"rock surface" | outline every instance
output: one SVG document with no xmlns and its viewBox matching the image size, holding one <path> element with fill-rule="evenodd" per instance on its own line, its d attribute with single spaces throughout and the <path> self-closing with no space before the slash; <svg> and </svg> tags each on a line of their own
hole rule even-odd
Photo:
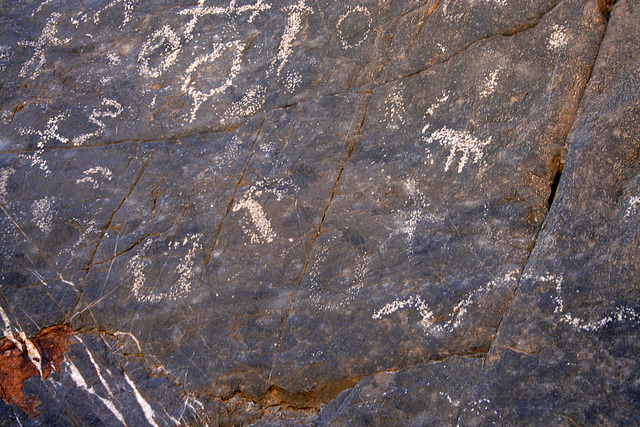
<svg viewBox="0 0 640 427">
<path fill-rule="evenodd" d="M 0 1 L 0 303 L 4 339 L 0 344 L 0 411 L 3 425 L 566 425 L 636 425 L 640 423 L 640 307 L 637 283 L 640 277 L 640 2 L 633 0 L 494 0 L 452 1 L 194 0 L 4 1 Z"/>
</svg>

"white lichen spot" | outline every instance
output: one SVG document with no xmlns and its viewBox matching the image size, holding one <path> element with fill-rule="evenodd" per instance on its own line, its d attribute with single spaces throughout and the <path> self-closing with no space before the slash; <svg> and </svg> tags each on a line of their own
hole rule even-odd
<svg viewBox="0 0 640 427">
<path fill-rule="evenodd" d="M 33 79 L 39 75 L 46 60 L 45 51 L 52 46 L 60 46 L 68 43 L 71 39 L 61 39 L 56 36 L 56 29 L 62 15 L 58 13 L 52 13 L 50 17 L 47 21 L 43 30 L 37 41 L 21 41 L 18 45 L 25 46 L 30 46 L 34 47 L 34 53 L 30 59 L 24 64 L 19 73 L 19 77 L 26 77 L 30 74 L 29 79 Z"/>
<path fill-rule="evenodd" d="M 124 110 L 122 106 L 117 101 L 104 98 L 101 103 L 102 110 L 95 109 L 94 108 L 89 118 L 89 122 L 97 126 L 98 129 L 92 132 L 86 133 L 73 138 L 72 142 L 74 146 L 78 146 L 84 143 L 89 139 L 100 136 L 105 130 L 106 126 L 101 119 L 110 117 L 114 118 L 120 115 Z"/>
<path fill-rule="evenodd" d="M 564 48 L 568 43 L 569 38 L 566 32 L 565 27 L 557 24 L 553 24 L 552 28 L 552 32 L 548 41 L 548 46 L 551 50 L 558 51 Z"/>
<path fill-rule="evenodd" d="M 489 74 L 485 80 L 482 91 L 480 94 L 481 97 L 486 97 L 495 91 L 495 89 L 497 86 L 497 76 L 500 69 L 496 69 Z"/>
<path fill-rule="evenodd" d="M 4 168 L 0 170 L 0 204 L 6 203 L 7 190 L 8 178 L 16 171 L 12 168 Z"/>
<path fill-rule="evenodd" d="M 242 59 L 242 45 L 238 40 L 225 43 L 216 43 L 213 48 L 213 52 L 197 57 L 193 63 L 187 68 L 185 76 L 183 80 L 182 89 L 185 92 L 192 98 L 193 104 L 190 113 L 190 122 L 194 121 L 197 113 L 203 103 L 209 99 L 223 92 L 233 84 L 233 81 L 238 74 L 240 70 Z M 195 78 L 196 70 L 203 65 L 213 63 L 223 56 L 224 51 L 232 51 L 233 57 L 231 67 L 227 75 L 219 86 L 205 90 L 196 89 L 192 84 Z"/>
<path fill-rule="evenodd" d="M 350 8 L 338 19 L 336 26 L 338 36 L 344 49 L 355 48 L 361 45 L 366 40 L 369 35 L 373 22 L 370 12 L 365 8 L 359 5 Z M 346 23 L 355 24 L 357 30 L 353 34 L 346 29 Z"/>
<path fill-rule="evenodd" d="M 403 299 L 399 299 L 387 304 L 383 307 L 375 312 L 372 316 L 373 319 L 381 319 L 403 309 L 412 308 L 418 311 L 421 318 L 420 324 L 426 329 L 433 324 L 433 313 L 422 299 L 420 295 L 413 295 Z"/>
<path fill-rule="evenodd" d="M 477 138 L 464 131 L 453 130 L 445 127 L 430 135 L 425 141 L 428 145 L 437 142 L 450 150 L 445 165 L 445 171 L 448 171 L 454 161 L 455 157 L 458 152 L 462 154 L 458 162 L 458 173 L 462 172 L 469 159 L 470 155 L 473 155 L 473 163 L 477 163 L 484 155 L 482 148 L 488 145 L 491 141 L 492 137 L 490 137 L 484 141 Z"/>
<path fill-rule="evenodd" d="M 91 175 L 101 175 L 102 179 L 111 180 L 112 178 L 112 172 L 107 168 L 100 166 L 85 170 L 82 177 L 76 180 L 76 184 L 87 183 L 91 184 L 94 189 L 98 189 L 99 185 L 98 181 Z"/>
<path fill-rule="evenodd" d="M 52 221 L 54 212 L 52 208 L 56 198 L 50 197 L 46 197 L 39 200 L 34 201 L 31 207 L 31 212 L 33 217 L 33 221 L 36 226 L 44 233 L 49 233 L 52 228 Z"/>
<path fill-rule="evenodd" d="M 285 8 L 289 13 L 286 26 L 283 34 L 281 40 L 276 56 L 271 63 L 270 68 L 271 72 L 275 66 L 275 64 L 279 62 L 279 64 L 276 70 L 276 76 L 279 78 L 284 67 L 293 51 L 293 41 L 302 28 L 302 17 L 306 12 L 313 13 L 312 9 L 306 5 L 305 0 L 299 0 L 297 4 L 291 5 Z"/>
</svg>

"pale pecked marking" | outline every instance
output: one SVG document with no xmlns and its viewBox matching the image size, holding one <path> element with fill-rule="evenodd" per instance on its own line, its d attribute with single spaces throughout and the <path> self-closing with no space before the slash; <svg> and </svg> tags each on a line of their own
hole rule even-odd
<svg viewBox="0 0 640 427">
<path fill-rule="evenodd" d="M 187 69 L 183 80 L 182 89 L 192 98 L 193 104 L 190 113 L 190 123 L 194 121 L 197 113 L 203 103 L 209 99 L 223 92 L 233 84 L 233 81 L 240 71 L 242 59 L 242 53 L 243 47 L 239 41 L 233 41 L 225 43 L 216 43 L 213 48 L 213 52 L 198 57 Z M 199 90 L 194 88 L 192 84 L 196 70 L 202 65 L 212 63 L 220 58 L 226 50 L 233 52 L 233 59 L 229 73 L 223 80 L 222 84 L 214 88 L 207 90 Z"/>
<path fill-rule="evenodd" d="M 24 64 L 19 73 L 19 77 L 27 77 L 31 68 L 35 63 L 35 67 L 31 71 L 30 79 L 36 78 L 40 73 L 46 61 L 45 53 L 47 48 L 51 46 L 60 46 L 69 42 L 72 38 L 60 39 L 55 35 L 57 27 L 61 18 L 61 14 L 53 12 L 47 21 L 43 30 L 37 41 L 23 41 L 19 42 L 19 45 L 26 46 L 30 46 L 34 47 L 34 55 Z"/>
<path fill-rule="evenodd" d="M 482 148 L 490 144 L 492 137 L 490 137 L 484 141 L 477 138 L 464 131 L 456 131 L 443 126 L 443 128 L 431 134 L 425 141 L 428 145 L 438 141 L 441 145 L 450 149 L 445 165 L 445 171 L 448 171 L 453 162 L 455 157 L 458 152 L 463 153 L 459 160 L 457 172 L 461 172 L 469 159 L 470 155 L 474 155 L 473 163 L 477 163 L 484 155 Z"/>
<path fill-rule="evenodd" d="M 291 12 L 288 17 L 286 26 L 276 56 L 271 63 L 270 69 L 271 71 L 279 60 L 279 64 L 276 70 L 276 76 L 279 78 L 284 67 L 293 51 L 293 41 L 302 28 L 302 17 L 305 12 L 313 13 L 313 9 L 307 6 L 304 0 L 299 0 L 297 4 L 288 6 L 285 9 Z"/>
<path fill-rule="evenodd" d="M 372 315 L 372 319 L 381 319 L 384 317 L 392 314 L 399 310 L 409 308 L 413 308 L 417 310 L 421 317 L 420 323 L 425 329 L 429 327 L 433 324 L 433 313 L 422 299 L 420 295 L 413 295 L 403 299 L 399 299 L 387 304 Z"/>
<path fill-rule="evenodd" d="M 336 29 L 342 45 L 344 49 L 353 48 L 359 47 L 367 38 L 369 34 L 373 21 L 370 12 L 365 8 L 359 5 L 348 8 L 346 13 L 341 16 L 338 20 L 336 25 Z M 366 25 L 367 29 L 364 35 L 361 39 L 354 43 L 350 43 L 345 37 L 344 32 L 341 27 L 346 19 L 353 14 L 360 14 L 360 20 L 366 21 Z"/>
</svg>

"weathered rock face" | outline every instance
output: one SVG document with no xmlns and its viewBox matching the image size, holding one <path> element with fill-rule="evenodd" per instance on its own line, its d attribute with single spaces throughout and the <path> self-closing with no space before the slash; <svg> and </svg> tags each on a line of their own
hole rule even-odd
<svg viewBox="0 0 640 427">
<path fill-rule="evenodd" d="M 314 0 L 70 1 L 1 1 L 0 6 L 0 291 L 4 338 L 0 358 L 0 410 L 7 425 L 390 425 L 539 425 L 640 424 L 639 307 L 640 145 L 640 5 L 637 1 L 571 0 L 378 1 L 338 2 Z"/>
</svg>

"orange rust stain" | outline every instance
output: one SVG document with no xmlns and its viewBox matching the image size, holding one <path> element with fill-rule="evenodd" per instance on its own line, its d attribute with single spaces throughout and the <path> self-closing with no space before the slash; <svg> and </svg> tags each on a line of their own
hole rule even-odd
<svg viewBox="0 0 640 427">
<path fill-rule="evenodd" d="M 24 381 L 33 376 L 40 376 L 40 372 L 27 356 L 26 351 L 26 345 L 24 353 L 10 338 L 5 338 L 0 341 L 0 397 L 9 404 L 14 403 L 24 410 L 31 418 L 40 414 L 35 408 L 40 402 L 36 397 L 31 395 L 25 396 L 23 392 Z M 71 327 L 64 325 L 57 325 L 41 330 L 34 338 L 30 339 L 40 353 L 42 361 L 42 369 L 45 380 L 54 369 L 59 372 L 61 363 L 69 347 L 72 334 Z"/>
</svg>

